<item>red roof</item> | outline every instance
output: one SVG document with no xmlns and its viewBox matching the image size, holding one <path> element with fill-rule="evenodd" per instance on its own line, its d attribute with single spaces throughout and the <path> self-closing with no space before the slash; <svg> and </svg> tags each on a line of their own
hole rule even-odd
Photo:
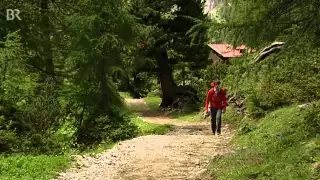
<svg viewBox="0 0 320 180">
<path fill-rule="evenodd" d="M 244 49 L 247 47 L 244 45 L 242 45 L 238 47 L 235 50 L 232 45 L 228 44 L 208 44 L 209 47 L 218 53 L 222 56 L 226 58 L 240 57 L 243 54 L 239 52 L 241 51 L 240 50 Z"/>
</svg>

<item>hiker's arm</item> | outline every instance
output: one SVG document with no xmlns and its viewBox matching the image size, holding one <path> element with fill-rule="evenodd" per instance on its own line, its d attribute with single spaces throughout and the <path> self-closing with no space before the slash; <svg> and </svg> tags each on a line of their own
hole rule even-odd
<svg viewBox="0 0 320 180">
<path fill-rule="evenodd" d="M 210 97 L 211 95 L 211 91 L 209 90 L 206 98 L 205 107 L 205 111 L 208 112 L 208 106 L 211 98 Z"/>
</svg>

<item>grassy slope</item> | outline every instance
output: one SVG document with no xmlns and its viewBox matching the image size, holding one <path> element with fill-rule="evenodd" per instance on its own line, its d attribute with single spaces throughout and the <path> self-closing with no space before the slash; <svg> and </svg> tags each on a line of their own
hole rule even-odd
<svg viewBox="0 0 320 180">
<path fill-rule="evenodd" d="M 81 152 L 77 151 L 78 150 L 67 152 L 63 155 L 37 155 L 39 156 L 31 155 L 18 155 L 8 156 L 0 155 L 0 179 L 3 180 L 35 180 L 33 179 L 42 180 L 49 180 L 58 175 L 58 173 L 70 167 L 71 163 L 72 163 L 71 159 L 71 155 L 77 154 L 81 154 L 94 155 L 96 154 L 112 148 L 116 143 L 104 143 L 99 145 L 93 149 L 89 149 L 85 151 Z"/>
<path fill-rule="evenodd" d="M 214 161 L 209 167 L 211 171 L 212 176 L 218 179 L 298 179 L 320 179 L 320 173 L 319 169 L 313 169 L 312 164 L 316 162 L 320 162 L 320 138 L 308 136 L 302 125 L 304 120 L 298 108 L 293 106 L 291 107 L 283 108 L 270 113 L 264 118 L 255 123 L 248 124 L 241 130 L 233 142 L 233 146 L 237 149 L 235 153 Z M 247 122 L 249 120 L 243 120 Z"/>
<path fill-rule="evenodd" d="M 50 179 L 63 169 L 68 168 L 70 164 L 69 155 L 47 156 L 43 155 L 39 156 L 24 155 L 16 155 L 8 157 L 0 156 L 0 179 L 3 180 L 34 180 L 32 179 L 43 180 Z"/>
</svg>

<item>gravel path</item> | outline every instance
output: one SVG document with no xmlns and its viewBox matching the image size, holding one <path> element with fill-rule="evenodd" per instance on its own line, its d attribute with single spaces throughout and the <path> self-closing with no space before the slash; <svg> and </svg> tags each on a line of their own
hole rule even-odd
<svg viewBox="0 0 320 180">
<path fill-rule="evenodd" d="M 175 128 L 166 135 L 152 135 L 139 137 L 118 143 L 114 148 L 100 154 L 96 157 L 84 156 L 73 156 L 77 161 L 74 167 L 68 170 L 64 173 L 60 173 L 58 180 L 179 180 L 193 180 L 200 179 L 204 180 L 211 179 L 204 174 L 206 166 L 213 157 L 222 155 L 228 152 L 227 145 L 234 133 L 230 130 L 227 125 L 223 127 L 223 132 L 221 136 L 215 136 L 211 135 L 208 122 L 196 123 L 182 123 L 171 119 L 171 124 L 175 124 Z M 163 124 L 168 123 L 168 118 L 163 117 L 163 121 L 158 117 L 149 117 L 143 116 L 144 120 L 155 123 L 159 123 Z"/>
</svg>

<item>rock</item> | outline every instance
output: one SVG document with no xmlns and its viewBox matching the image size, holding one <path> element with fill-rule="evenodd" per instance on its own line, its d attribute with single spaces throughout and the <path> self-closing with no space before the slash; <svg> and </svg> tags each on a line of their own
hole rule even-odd
<svg viewBox="0 0 320 180">
<path fill-rule="evenodd" d="M 201 162 L 200 160 L 197 160 L 195 163 L 196 166 L 200 166 Z"/>
<path fill-rule="evenodd" d="M 83 158 L 81 155 L 71 155 L 71 160 L 73 161 L 77 161 Z"/>
<path fill-rule="evenodd" d="M 199 177 L 207 171 L 206 169 L 203 169 L 201 170 L 196 173 L 196 177 Z"/>
<path fill-rule="evenodd" d="M 81 163 L 77 163 L 76 166 L 77 169 L 79 169 L 83 166 L 82 165 Z"/>
<path fill-rule="evenodd" d="M 312 106 L 312 103 L 308 103 L 299 105 L 297 106 L 301 109 L 306 109 Z"/>
<path fill-rule="evenodd" d="M 312 166 L 313 169 L 320 169 L 320 162 L 315 162 L 317 163 L 313 163 Z"/>
<path fill-rule="evenodd" d="M 87 163 L 82 163 L 82 167 L 86 167 L 85 168 L 89 167 L 89 164 Z"/>
<path fill-rule="evenodd" d="M 191 174 L 190 179 L 195 180 L 201 180 L 202 178 L 201 177 L 206 171 L 206 169 L 200 169 L 202 170 L 198 171 L 192 175 Z"/>
<path fill-rule="evenodd" d="M 59 176 L 63 177 L 66 176 L 66 173 L 64 172 L 60 173 L 59 172 Z"/>
</svg>

